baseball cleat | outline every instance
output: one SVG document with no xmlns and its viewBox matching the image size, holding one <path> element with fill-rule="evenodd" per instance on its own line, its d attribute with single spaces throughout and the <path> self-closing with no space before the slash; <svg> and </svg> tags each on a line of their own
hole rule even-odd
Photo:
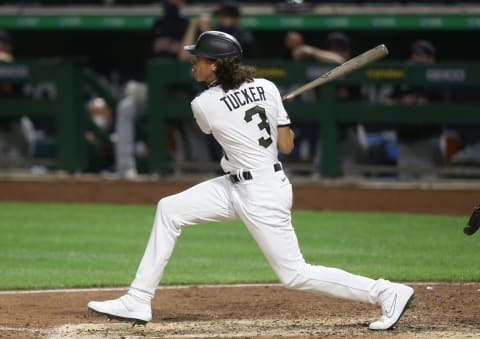
<svg viewBox="0 0 480 339">
<path fill-rule="evenodd" d="M 100 302 L 96 301 L 92 301 L 88 303 L 88 309 L 95 313 L 105 315 L 109 319 L 114 319 L 122 321 L 132 322 L 133 326 L 138 325 L 144 325 L 152 319 L 151 306 L 148 304 L 140 302 L 133 297 L 127 294 L 117 299 Z"/>
<path fill-rule="evenodd" d="M 396 325 L 405 311 L 410 305 L 412 303 L 415 296 L 414 291 L 411 287 L 405 285 L 394 283 L 392 287 L 388 288 L 384 293 L 386 293 L 386 298 L 381 303 L 382 313 L 382 317 L 369 325 L 369 329 L 374 330 L 390 330 Z"/>
</svg>

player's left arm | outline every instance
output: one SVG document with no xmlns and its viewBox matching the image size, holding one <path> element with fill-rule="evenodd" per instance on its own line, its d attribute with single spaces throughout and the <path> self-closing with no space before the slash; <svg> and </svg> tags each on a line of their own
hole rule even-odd
<svg viewBox="0 0 480 339">
<path fill-rule="evenodd" d="M 288 154 L 293 150 L 294 146 L 294 133 L 292 129 L 288 125 L 286 126 L 279 126 L 278 129 L 278 134 L 277 147 L 279 151 L 285 154 Z"/>
<path fill-rule="evenodd" d="M 294 147 L 294 133 L 290 126 L 291 122 L 283 104 L 280 93 L 278 89 L 273 82 L 267 80 L 263 80 L 265 85 L 268 89 L 266 91 L 273 101 L 273 105 L 276 109 L 276 122 L 278 135 L 277 138 L 277 149 L 284 154 L 288 154 L 291 153 Z"/>
</svg>

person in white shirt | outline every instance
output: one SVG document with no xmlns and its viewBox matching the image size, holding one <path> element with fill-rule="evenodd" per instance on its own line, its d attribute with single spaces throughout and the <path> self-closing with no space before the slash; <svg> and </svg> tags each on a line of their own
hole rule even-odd
<svg viewBox="0 0 480 339">
<path fill-rule="evenodd" d="M 224 150 L 221 165 L 226 174 L 200 183 L 180 193 L 161 199 L 158 204 L 152 232 L 142 259 L 128 293 L 117 299 L 101 302 L 93 301 L 88 304 L 88 308 L 97 313 L 137 323 L 146 323 L 152 319 L 151 302 L 173 250 L 176 241 L 183 227 L 206 222 L 241 219 L 258 245 L 281 282 L 287 287 L 329 295 L 335 297 L 381 305 L 383 313 L 380 319 L 370 324 L 371 330 L 386 330 L 394 327 L 415 295 L 411 287 L 381 279 L 376 280 L 352 274 L 339 269 L 307 264 L 303 258 L 291 220 L 292 187 L 277 157 L 279 151 L 289 153 L 293 148 L 294 135 L 290 127 L 290 119 L 284 107 L 277 87 L 267 79 L 255 78 L 255 68 L 240 64 L 242 47 L 233 36 L 219 31 L 207 31 L 202 34 L 194 45 L 184 46 L 192 55 L 193 74 L 197 81 L 205 82 L 210 86 L 191 102 L 194 117 L 204 133 L 212 134 Z"/>
</svg>

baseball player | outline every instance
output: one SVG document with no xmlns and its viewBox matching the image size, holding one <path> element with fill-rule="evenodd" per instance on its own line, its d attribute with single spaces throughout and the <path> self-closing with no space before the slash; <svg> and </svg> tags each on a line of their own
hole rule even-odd
<svg viewBox="0 0 480 339">
<path fill-rule="evenodd" d="M 273 83 L 265 79 L 255 78 L 255 68 L 239 64 L 243 49 L 232 35 L 216 31 L 207 31 L 200 35 L 196 43 L 185 47 L 192 55 L 192 69 L 195 79 L 200 82 L 205 82 L 210 86 L 191 102 L 192 112 L 203 133 L 212 134 L 225 151 L 220 165 L 226 174 L 203 182 L 180 193 L 161 199 L 158 204 L 151 234 L 144 254 L 128 293 L 117 299 L 102 302 L 92 301 L 88 303 L 88 309 L 111 317 L 143 324 L 152 320 L 151 301 L 183 227 L 206 222 L 242 219 L 281 282 L 287 287 L 324 294 L 340 298 L 380 305 L 384 314 L 368 327 L 373 330 L 386 330 L 394 327 L 414 297 L 414 291 L 411 287 L 381 279 L 376 280 L 348 273 L 340 269 L 307 264 L 303 258 L 291 220 L 292 190 L 291 185 L 277 157 L 278 151 L 289 154 L 294 147 L 294 135 L 290 127 L 290 118 L 285 110 L 278 90 Z"/>
</svg>

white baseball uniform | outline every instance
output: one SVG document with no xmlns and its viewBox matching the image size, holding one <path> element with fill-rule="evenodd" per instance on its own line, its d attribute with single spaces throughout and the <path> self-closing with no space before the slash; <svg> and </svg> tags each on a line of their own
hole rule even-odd
<svg viewBox="0 0 480 339">
<path fill-rule="evenodd" d="M 158 204 L 153 227 L 144 255 L 129 293 L 150 302 L 171 255 L 176 241 L 183 227 L 206 222 L 241 219 L 255 240 L 280 280 L 287 287 L 317 292 L 337 297 L 371 303 L 378 303 L 378 295 L 391 284 L 383 279 L 376 280 L 348 273 L 339 269 L 307 264 L 303 258 L 291 220 L 292 188 L 277 158 L 277 126 L 290 125 L 290 119 L 285 110 L 277 87 L 270 81 L 263 79 L 255 79 L 251 82 L 245 82 L 237 89 L 224 92 L 221 86 L 212 86 L 195 98 L 191 104 L 194 116 L 202 131 L 213 135 L 225 152 L 220 165 L 227 174 L 198 184 L 180 193 L 161 199 Z"/>
</svg>

